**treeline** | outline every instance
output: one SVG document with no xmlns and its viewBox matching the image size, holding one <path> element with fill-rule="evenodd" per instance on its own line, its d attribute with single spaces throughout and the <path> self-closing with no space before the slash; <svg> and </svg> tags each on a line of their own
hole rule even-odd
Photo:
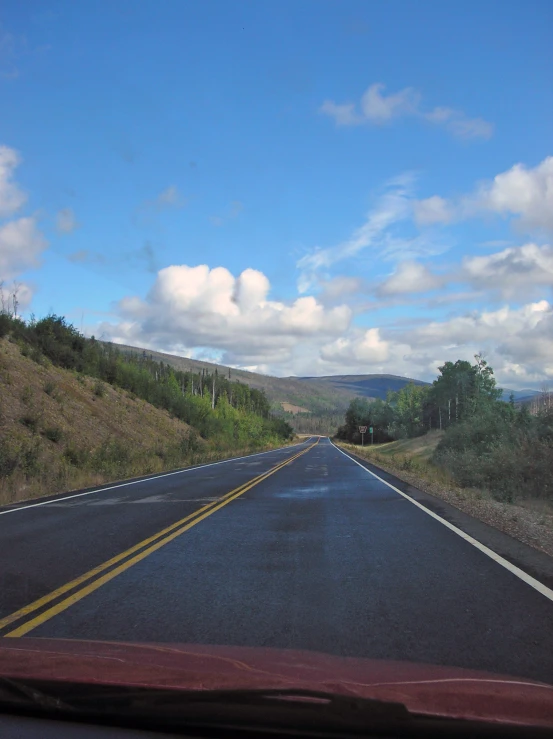
<svg viewBox="0 0 553 739">
<path fill-rule="evenodd" d="M 446 363 L 439 369 L 439 377 L 430 386 L 416 386 L 412 382 L 397 392 L 388 394 L 387 401 L 358 398 L 352 401 L 345 415 L 345 423 L 338 429 L 337 437 L 355 443 L 362 442 L 358 426 L 373 426 L 375 443 L 419 436 L 434 429 L 446 431 L 433 456 L 434 463 L 446 468 L 461 486 L 489 489 L 497 499 L 511 501 L 518 497 L 553 498 L 553 408 L 545 402 L 536 414 L 531 414 L 527 406 L 517 408 L 512 395 L 508 403 L 501 400 L 502 390 L 497 388 L 493 372 L 481 355 L 476 355 L 474 364 L 461 360 Z"/>
<path fill-rule="evenodd" d="M 266 443 L 272 439 L 284 440 L 293 437 L 293 430 L 286 421 L 271 414 L 269 402 L 263 392 L 223 376 L 216 372 L 184 372 L 152 359 L 145 351 L 139 355 L 120 352 L 116 346 L 85 337 L 61 316 L 51 315 L 39 320 L 32 318 L 28 322 L 7 312 L 0 314 L 0 338 L 8 334 L 20 345 L 22 353 L 41 363 L 46 358 L 56 366 L 78 372 L 127 391 L 159 408 L 166 410 L 198 431 L 201 436 L 220 445 L 238 445 L 256 443 Z"/>
<path fill-rule="evenodd" d="M 278 412 L 292 427 L 296 433 L 303 433 L 333 436 L 336 432 L 343 420 L 343 412 L 331 411 L 320 411 L 312 413 L 299 413 L 295 414 L 282 412 Z"/>
</svg>

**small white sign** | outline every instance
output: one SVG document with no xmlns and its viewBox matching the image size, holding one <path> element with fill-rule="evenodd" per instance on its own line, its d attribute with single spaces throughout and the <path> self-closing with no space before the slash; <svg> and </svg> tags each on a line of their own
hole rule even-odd
<svg viewBox="0 0 553 739">
<path fill-rule="evenodd" d="M 367 426 L 359 426 L 359 431 L 362 435 L 363 434 L 367 432 Z"/>
</svg>

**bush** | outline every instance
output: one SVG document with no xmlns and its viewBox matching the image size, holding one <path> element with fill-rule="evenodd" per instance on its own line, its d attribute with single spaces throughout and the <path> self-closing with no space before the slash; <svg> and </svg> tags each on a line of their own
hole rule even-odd
<svg viewBox="0 0 553 739">
<path fill-rule="evenodd" d="M 56 391 L 56 385 L 53 381 L 49 380 L 47 381 L 46 381 L 43 387 L 44 392 L 48 395 L 52 397 L 55 397 Z"/>
<path fill-rule="evenodd" d="M 48 427 L 44 429 L 43 434 L 46 438 L 55 443 L 57 443 L 62 439 L 63 435 L 62 430 L 58 427 Z"/>
<path fill-rule="evenodd" d="M 38 419 L 35 414 L 30 413 L 26 413 L 19 419 L 20 423 L 28 428 L 33 432 L 36 432 L 38 428 Z"/>
<path fill-rule="evenodd" d="M 69 445 L 64 452 L 64 456 L 71 465 L 81 468 L 85 466 L 88 458 L 88 454 L 86 450 L 82 448 L 78 447 L 74 445 Z"/>
<path fill-rule="evenodd" d="M 94 386 L 93 391 L 94 395 L 98 397 L 102 397 L 105 395 L 106 389 L 104 383 L 100 381 L 97 381 Z"/>
<path fill-rule="evenodd" d="M 499 408 L 497 412 L 491 411 L 450 427 L 445 434 L 434 454 L 433 461 L 450 472 L 458 484 L 465 487 L 486 488 L 497 500 L 512 502 L 519 498 L 545 498 L 553 500 L 553 440 L 550 436 L 550 427 L 548 419 L 532 418 L 523 413 L 519 414 L 510 423 L 503 416 L 504 409 Z"/>
<path fill-rule="evenodd" d="M 21 400 L 25 405 L 29 405 L 33 399 L 34 395 L 31 386 L 25 386 L 22 391 L 20 396 Z"/>
<path fill-rule="evenodd" d="M 9 334 L 12 327 L 12 319 L 6 314 L 0 314 L 0 338 L 7 336 Z"/>
<path fill-rule="evenodd" d="M 6 477 L 12 473 L 18 466 L 18 454 L 13 450 L 8 448 L 8 444 L 2 443 L 0 446 L 0 477 Z"/>
</svg>

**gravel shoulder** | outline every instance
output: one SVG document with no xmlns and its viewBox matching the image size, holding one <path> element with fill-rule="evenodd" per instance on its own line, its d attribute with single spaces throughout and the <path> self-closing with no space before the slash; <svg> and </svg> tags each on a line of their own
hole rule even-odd
<svg viewBox="0 0 553 739">
<path fill-rule="evenodd" d="M 454 485 L 435 481 L 416 473 L 402 469 L 391 460 L 383 461 L 382 456 L 369 449 L 341 442 L 334 442 L 345 450 L 368 461 L 401 480 L 426 493 L 445 501 L 461 511 L 529 546 L 553 557 L 553 508 L 544 501 L 525 501 L 518 504 L 503 503 L 494 500 L 483 491 L 460 488 Z"/>
</svg>

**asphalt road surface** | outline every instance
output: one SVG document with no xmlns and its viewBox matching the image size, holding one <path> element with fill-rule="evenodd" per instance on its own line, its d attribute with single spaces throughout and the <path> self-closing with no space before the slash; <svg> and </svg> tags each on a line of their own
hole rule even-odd
<svg viewBox="0 0 553 739">
<path fill-rule="evenodd" d="M 217 644 L 314 650 L 338 655 L 402 660 L 466 667 L 553 682 L 553 569 L 551 559 L 380 472 L 380 479 L 326 440 L 314 437 L 298 446 L 136 481 L 0 509 L 0 636 L 15 638 L 40 637 Z"/>
</svg>

